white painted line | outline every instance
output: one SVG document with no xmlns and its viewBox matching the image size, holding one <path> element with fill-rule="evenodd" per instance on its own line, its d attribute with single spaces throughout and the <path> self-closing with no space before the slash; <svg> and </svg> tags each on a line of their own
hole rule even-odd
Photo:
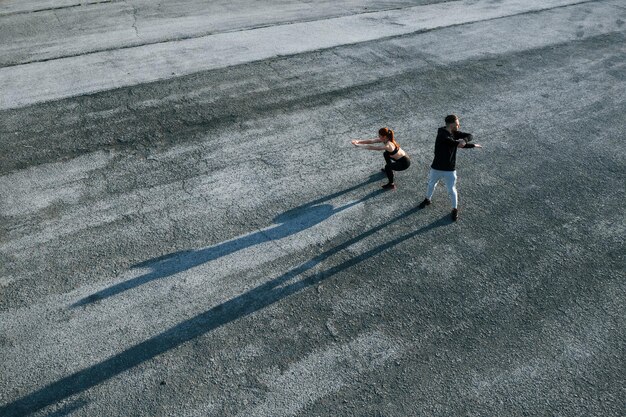
<svg viewBox="0 0 626 417">
<path fill-rule="evenodd" d="M 269 27 L 237 32 L 217 34 L 204 37 L 96 53 L 4 68 L 0 69 L 0 110 L 27 106 L 32 104 L 87 94 L 166 79 L 173 77 L 287 55 L 296 54 L 428 30 L 582 3 L 587 1 L 559 0 L 509 0 L 495 7 L 490 0 L 459 1 L 411 8 Z"/>
</svg>

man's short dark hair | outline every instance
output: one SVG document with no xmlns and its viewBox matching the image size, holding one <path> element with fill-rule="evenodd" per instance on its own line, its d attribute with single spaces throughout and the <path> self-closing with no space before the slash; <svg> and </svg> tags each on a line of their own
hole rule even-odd
<svg viewBox="0 0 626 417">
<path fill-rule="evenodd" d="M 455 123 L 455 122 L 458 118 L 456 115 L 452 114 L 445 117 L 445 121 L 446 125 L 449 125 Z"/>
</svg>

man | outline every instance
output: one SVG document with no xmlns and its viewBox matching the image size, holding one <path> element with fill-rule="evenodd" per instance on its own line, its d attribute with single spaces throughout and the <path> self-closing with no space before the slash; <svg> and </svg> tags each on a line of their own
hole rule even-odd
<svg viewBox="0 0 626 417">
<path fill-rule="evenodd" d="M 481 148 L 482 146 L 478 144 L 469 144 L 472 139 L 472 134 L 459 131 L 460 126 L 458 117 L 455 115 L 448 115 L 445 119 L 446 126 L 439 128 L 435 144 L 434 159 L 429 173 L 428 186 L 426 197 L 418 207 L 423 208 L 431 204 L 431 200 L 435 187 L 439 180 L 444 179 L 452 204 L 452 208 L 451 217 L 454 222 L 458 219 L 458 199 L 456 187 L 456 154 L 458 148 Z"/>
</svg>

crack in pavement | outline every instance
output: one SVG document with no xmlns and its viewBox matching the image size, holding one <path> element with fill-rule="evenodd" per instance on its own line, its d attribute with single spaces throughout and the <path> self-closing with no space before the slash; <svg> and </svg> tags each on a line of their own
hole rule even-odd
<svg viewBox="0 0 626 417">
<path fill-rule="evenodd" d="M 124 3 L 132 8 L 133 21 L 133 25 L 132 26 L 135 32 L 137 38 L 142 39 L 139 33 L 137 26 L 137 16 L 138 10 L 136 6 L 132 3 L 128 2 L 130 1 L 125 0 Z"/>
<path fill-rule="evenodd" d="M 53 15 L 61 27 L 63 27 L 64 26 L 57 14 L 56 12 L 57 11 L 53 9 L 52 12 Z"/>
</svg>

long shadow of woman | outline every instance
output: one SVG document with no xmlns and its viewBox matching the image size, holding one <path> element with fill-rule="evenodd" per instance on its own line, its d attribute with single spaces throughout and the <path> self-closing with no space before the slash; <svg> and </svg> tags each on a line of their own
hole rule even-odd
<svg viewBox="0 0 626 417">
<path fill-rule="evenodd" d="M 115 355 L 47 385 L 11 403 L 0 405 L 0 416 L 21 416 L 31 414 L 48 406 L 85 391 L 142 363 L 229 323 L 242 318 L 271 305 L 351 268 L 360 263 L 407 241 L 432 230 L 453 223 L 447 215 L 431 223 L 384 242 L 340 263 L 318 272 L 311 272 L 330 258 L 353 245 L 418 212 L 420 207 L 415 207 L 350 239 L 317 255 L 308 261 L 258 286 L 219 304 Z"/>
<path fill-rule="evenodd" d="M 280 240 L 291 235 L 299 233 L 320 223 L 340 212 L 381 194 L 382 190 L 377 190 L 358 200 L 336 207 L 329 204 L 322 204 L 323 202 L 354 190 L 379 179 L 381 174 L 372 176 L 365 182 L 290 210 L 274 218 L 274 225 L 206 248 L 178 252 L 156 258 L 135 265 L 131 268 L 151 268 L 150 272 L 109 287 L 88 296 L 71 305 L 72 309 L 105 299 L 155 280 L 168 277 L 244 249 L 267 242 Z"/>
</svg>

